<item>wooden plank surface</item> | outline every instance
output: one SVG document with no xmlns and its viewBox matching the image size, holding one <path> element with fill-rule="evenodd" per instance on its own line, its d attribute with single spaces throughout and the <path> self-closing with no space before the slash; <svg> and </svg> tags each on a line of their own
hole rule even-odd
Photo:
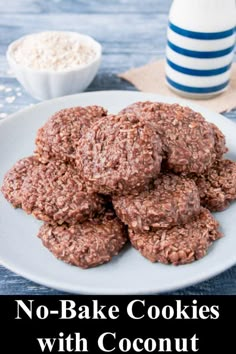
<svg viewBox="0 0 236 354">
<path fill-rule="evenodd" d="M 5 7 L 1 5 L 0 16 L 0 118 L 37 102 L 25 92 L 9 71 L 6 63 L 5 54 L 8 43 L 25 34 L 45 30 L 74 30 L 91 35 L 101 42 L 103 49 L 103 60 L 98 75 L 88 89 L 88 91 L 117 89 L 130 90 L 136 90 L 133 86 L 118 78 L 116 74 L 130 68 L 142 65 L 150 61 L 163 57 L 165 51 L 166 35 L 166 29 L 169 7 L 172 0 L 47 0 L 10 0 Z M 60 294 L 55 290 L 46 288 L 33 283 L 11 272 L 0 266 L 0 294 Z M 211 280 L 174 293 L 181 294 L 236 294 L 236 266 Z M 236 120 L 236 111 L 225 114 L 228 118 Z M 13 102 L 9 102 L 13 96 Z"/>
<path fill-rule="evenodd" d="M 101 13 L 105 14 L 120 13 L 138 13 L 149 14 L 154 12 L 157 13 L 167 13 L 171 4 L 172 0 L 101 0 L 50 0 L 46 1 L 40 0 L 37 1 L 33 0 L 10 0 L 4 10 L 4 13 L 36 14 L 48 13 L 53 14 L 59 13 L 63 14 L 68 13 L 82 13 L 89 14 L 93 13 L 97 14 Z"/>
</svg>

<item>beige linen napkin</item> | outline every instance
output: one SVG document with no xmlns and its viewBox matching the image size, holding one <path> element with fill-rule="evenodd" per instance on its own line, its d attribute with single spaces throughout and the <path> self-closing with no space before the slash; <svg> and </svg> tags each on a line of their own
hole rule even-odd
<svg viewBox="0 0 236 354">
<path fill-rule="evenodd" d="M 151 92 L 167 96 L 171 96 L 180 97 L 167 87 L 165 80 L 165 61 L 162 59 L 137 68 L 134 68 L 118 75 L 119 77 L 124 79 L 128 81 L 134 85 L 138 89 L 145 92 Z M 204 100 L 200 99 L 198 100 L 188 99 L 189 101 L 197 103 L 219 113 L 232 110 L 234 108 L 236 108 L 236 63 L 234 63 L 232 67 L 231 81 L 228 89 L 223 93 L 210 99 L 206 99 Z"/>
</svg>

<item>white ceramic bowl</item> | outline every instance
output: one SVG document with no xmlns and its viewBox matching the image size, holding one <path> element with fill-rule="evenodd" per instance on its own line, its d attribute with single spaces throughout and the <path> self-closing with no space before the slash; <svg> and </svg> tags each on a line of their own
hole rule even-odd
<svg viewBox="0 0 236 354">
<path fill-rule="evenodd" d="M 81 65 L 76 68 L 63 70 L 64 71 L 42 70 L 38 70 L 23 66 L 17 63 L 14 59 L 12 52 L 15 47 L 24 37 L 22 37 L 10 44 L 7 51 L 7 59 L 10 67 L 19 81 L 28 93 L 30 93 L 35 99 L 44 100 L 82 92 L 88 87 L 96 75 L 100 65 L 102 53 L 102 48 L 100 44 L 91 37 L 89 36 L 73 32 L 66 32 L 78 36 L 78 39 L 81 39 L 90 45 L 96 53 L 92 61 L 87 64 Z"/>
</svg>

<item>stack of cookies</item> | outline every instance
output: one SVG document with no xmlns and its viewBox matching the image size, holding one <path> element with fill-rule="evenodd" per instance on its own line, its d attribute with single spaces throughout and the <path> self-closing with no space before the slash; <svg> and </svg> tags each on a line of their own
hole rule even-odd
<svg viewBox="0 0 236 354">
<path fill-rule="evenodd" d="M 138 102 L 124 109 L 116 115 L 108 115 L 104 108 L 96 106 L 68 108 L 56 113 L 39 129 L 36 139 L 36 147 L 34 155 L 18 161 L 5 176 L 2 191 L 6 199 L 15 207 L 20 207 L 29 214 L 45 222 L 38 234 L 45 246 L 58 258 L 82 268 L 92 267 L 110 261 L 112 257 L 118 254 L 128 240 L 144 256 L 153 262 L 183 264 L 191 262 L 204 256 L 212 242 L 221 237 L 217 222 L 210 212 L 224 210 L 232 200 L 236 199 L 236 163 L 222 159 L 226 149 L 224 136 L 216 126 L 207 122 L 200 114 L 182 106 L 148 102 Z"/>
</svg>

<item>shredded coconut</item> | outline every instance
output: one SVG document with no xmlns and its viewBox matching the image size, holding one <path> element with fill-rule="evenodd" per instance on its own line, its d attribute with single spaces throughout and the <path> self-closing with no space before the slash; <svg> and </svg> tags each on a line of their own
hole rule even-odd
<svg viewBox="0 0 236 354">
<path fill-rule="evenodd" d="M 8 87 L 6 87 L 5 90 L 6 93 L 12 92 L 12 88 Z"/>
<path fill-rule="evenodd" d="M 16 98 L 15 96 L 8 96 L 10 97 L 6 97 L 5 100 L 6 102 L 10 104 L 14 102 Z"/>
<path fill-rule="evenodd" d="M 57 32 L 51 31 L 53 32 L 43 32 L 26 36 L 14 46 L 11 53 L 16 63 L 37 70 L 49 70 L 58 71 L 72 69 L 82 65 L 87 64 L 92 61 L 96 53 L 94 49 L 90 43 L 82 37 L 75 33 Z"/>
</svg>

